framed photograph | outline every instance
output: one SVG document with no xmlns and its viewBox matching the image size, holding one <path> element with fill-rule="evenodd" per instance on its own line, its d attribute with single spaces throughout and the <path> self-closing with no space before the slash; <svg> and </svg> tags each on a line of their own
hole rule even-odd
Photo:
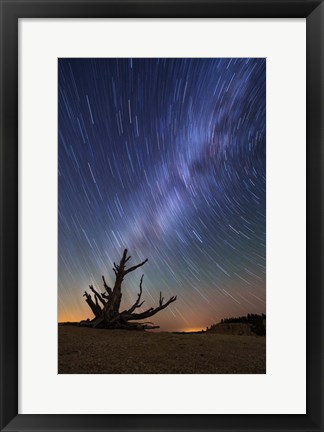
<svg viewBox="0 0 324 432">
<path fill-rule="evenodd" d="M 72 430 L 213 430 L 322 431 L 323 370 L 322 201 L 323 103 L 323 1 L 189 2 L 44 1 L 40 2 L 1 0 L 1 399 L 1 431 Z"/>
</svg>

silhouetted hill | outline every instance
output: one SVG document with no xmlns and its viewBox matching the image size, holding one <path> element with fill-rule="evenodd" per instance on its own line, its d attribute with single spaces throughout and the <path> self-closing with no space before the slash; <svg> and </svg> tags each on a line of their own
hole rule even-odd
<svg viewBox="0 0 324 432">
<path fill-rule="evenodd" d="M 259 314 L 248 314 L 247 316 L 233 317 L 222 319 L 220 323 L 213 324 L 210 328 L 207 328 L 207 332 L 208 331 L 216 333 L 229 334 L 245 334 L 243 335 L 254 334 L 260 336 L 266 336 L 266 314 L 257 315 Z"/>
</svg>

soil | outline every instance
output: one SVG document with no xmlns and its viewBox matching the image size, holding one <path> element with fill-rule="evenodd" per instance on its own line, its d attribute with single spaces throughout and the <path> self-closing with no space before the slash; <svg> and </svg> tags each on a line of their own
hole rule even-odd
<svg viewBox="0 0 324 432">
<path fill-rule="evenodd" d="M 177 334 L 165 332 L 158 332 L 96 329 L 69 325 L 58 325 L 58 373 L 63 374 L 201 374 L 209 373 L 214 374 L 264 374 L 266 370 L 266 338 L 255 336 L 220 334 L 206 332 L 198 334 Z"/>
</svg>

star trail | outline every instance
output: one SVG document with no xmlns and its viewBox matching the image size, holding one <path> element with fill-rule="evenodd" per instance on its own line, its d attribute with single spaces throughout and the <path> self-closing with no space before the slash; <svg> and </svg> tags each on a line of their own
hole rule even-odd
<svg viewBox="0 0 324 432">
<path fill-rule="evenodd" d="M 201 329 L 225 317 L 265 312 L 266 278 L 266 60 L 261 58 L 172 59 L 162 58 L 138 59 L 65 59 L 58 60 L 58 293 L 58 321 L 73 321 L 93 317 L 82 295 L 91 283 L 102 292 L 102 274 L 112 286 L 114 279 L 113 262 L 119 260 L 126 246 L 134 264 L 148 257 L 148 263 L 124 279 L 122 306 L 133 305 L 138 292 L 140 276 L 144 273 L 143 294 L 146 308 L 157 305 L 160 290 L 166 298 L 177 294 L 177 301 L 153 318 L 154 323 L 161 326 L 161 330 L 180 330 Z"/>
</svg>

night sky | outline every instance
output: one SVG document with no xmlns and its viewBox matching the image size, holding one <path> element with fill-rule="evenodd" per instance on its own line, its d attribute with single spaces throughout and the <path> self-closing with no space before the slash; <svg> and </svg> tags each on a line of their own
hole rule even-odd
<svg viewBox="0 0 324 432">
<path fill-rule="evenodd" d="M 103 292 L 101 276 L 105 274 L 108 285 L 114 285 L 113 261 L 119 261 L 125 246 L 132 257 L 130 266 L 148 257 L 148 263 L 124 278 L 122 306 L 133 304 L 137 297 L 140 277 L 144 272 L 143 289 L 144 308 L 157 306 L 160 290 L 166 299 L 177 294 L 177 301 L 150 319 L 164 330 L 180 330 L 201 329 L 226 317 L 265 312 L 266 278 L 266 59 L 177 59 L 152 58 L 148 59 L 58 59 L 58 154 L 59 160 L 58 183 L 59 198 L 58 221 L 59 234 L 58 279 L 58 321 L 72 321 L 94 317 L 82 296 L 90 283 Z"/>
</svg>

